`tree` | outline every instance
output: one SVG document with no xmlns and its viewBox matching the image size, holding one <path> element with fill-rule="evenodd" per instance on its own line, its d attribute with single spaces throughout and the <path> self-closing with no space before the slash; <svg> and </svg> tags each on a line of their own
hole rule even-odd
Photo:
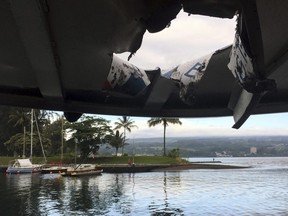
<svg viewBox="0 0 288 216">
<path fill-rule="evenodd" d="M 170 124 L 178 124 L 182 125 L 182 122 L 177 118 L 151 118 L 148 122 L 149 127 L 153 127 L 160 124 L 163 124 L 164 128 L 163 145 L 164 146 L 163 149 L 163 156 L 166 156 L 166 128 L 170 122 Z"/>
<path fill-rule="evenodd" d="M 9 152 L 13 152 L 14 155 L 21 155 L 23 147 L 24 138 L 24 134 L 22 133 L 18 133 L 14 135 L 8 140 L 4 144 Z M 42 151 L 41 145 L 38 134 L 37 133 L 33 133 L 33 155 L 39 156 L 43 156 Z M 44 137 L 41 137 L 42 144 L 44 149 L 49 149 L 51 145 L 51 141 L 48 139 Z M 25 139 L 28 144 L 29 142 L 29 146 L 30 146 L 31 140 L 31 134 L 27 132 L 25 136 Z"/>
<path fill-rule="evenodd" d="M 14 149 L 10 146 L 15 144 L 14 151 L 18 148 L 19 143 L 22 139 L 23 151 L 23 158 L 25 155 L 25 149 L 26 143 L 29 138 L 31 144 L 31 131 L 27 134 L 25 128 L 31 128 L 31 119 L 32 110 L 25 108 L 15 108 L 9 115 L 9 122 L 13 123 L 15 128 L 19 128 L 19 126 L 24 127 L 24 132 L 20 133 L 20 131 L 12 136 L 11 136 L 9 140 L 4 143 L 8 149 Z M 50 117 L 52 116 L 52 112 L 44 110 L 35 109 L 33 112 L 33 127 L 34 125 L 33 134 L 33 153 L 40 156 L 39 152 L 42 152 L 44 155 L 44 149 L 47 150 L 51 145 L 51 140 L 50 140 L 43 136 L 43 132 L 50 123 Z M 41 145 L 41 140 L 43 145 L 43 152 Z"/>
<path fill-rule="evenodd" d="M 31 114 L 30 113 L 30 109 L 24 108 L 15 108 L 9 115 L 9 122 L 13 123 L 14 127 L 17 128 L 20 126 L 22 129 L 23 127 L 23 131 L 22 135 L 20 134 L 13 135 L 17 137 L 12 138 L 15 139 L 20 140 L 19 137 L 19 136 L 23 136 L 22 141 L 22 156 L 25 157 L 26 141 L 26 131 L 28 127 L 30 124 L 30 118 Z M 9 140 L 6 142 L 9 143 Z M 17 148 L 16 146 L 14 147 Z M 14 144 L 16 145 L 16 143 Z"/>
<path fill-rule="evenodd" d="M 131 132 L 131 129 L 134 128 L 139 128 L 133 123 L 135 123 L 131 118 L 126 116 L 122 116 L 122 118 L 118 118 L 118 122 L 115 122 L 116 127 L 113 129 L 116 130 L 123 128 L 124 141 L 125 139 L 126 141 L 126 129 L 129 132 Z M 125 143 L 123 141 L 122 150 L 122 156 L 124 152 L 124 147 Z"/>
<path fill-rule="evenodd" d="M 15 109 L 14 111 L 10 113 L 9 118 L 9 122 L 13 123 L 15 127 L 18 126 L 24 126 L 28 127 L 30 123 L 30 111 L 32 110 L 25 108 L 17 108 L 19 109 Z"/>
<path fill-rule="evenodd" d="M 75 142 L 80 144 L 81 154 L 82 157 L 87 157 L 90 152 L 91 154 L 91 152 L 95 154 L 98 150 L 99 148 L 99 144 L 103 144 L 104 143 L 104 139 L 107 134 L 111 133 L 111 129 L 109 125 L 109 121 L 103 118 L 99 117 L 97 117 L 82 115 L 78 122 L 76 122 L 68 124 L 69 129 L 72 134 L 72 139 L 76 141 Z"/>
<path fill-rule="evenodd" d="M 123 146 L 123 143 L 125 143 L 125 140 L 122 132 L 120 135 L 119 130 L 117 130 L 116 133 L 113 132 L 105 137 L 106 142 L 114 148 L 115 148 L 116 152 L 115 150 L 115 155 L 116 157 L 118 153 L 118 149 Z"/>
<path fill-rule="evenodd" d="M 46 126 L 44 131 L 43 132 L 45 137 L 51 140 L 51 147 L 48 153 L 51 155 L 60 155 L 61 151 L 62 137 L 62 118 L 60 117 L 54 121 L 50 124 Z M 63 134 L 63 139 L 65 139 L 64 132 Z"/>
</svg>

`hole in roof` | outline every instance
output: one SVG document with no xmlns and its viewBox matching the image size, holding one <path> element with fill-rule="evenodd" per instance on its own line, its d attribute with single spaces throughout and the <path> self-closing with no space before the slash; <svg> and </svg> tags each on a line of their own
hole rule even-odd
<svg viewBox="0 0 288 216">
<path fill-rule="evenodd" d="M 157 67 L 164 69 L 170 68 L 182 63 L 199 58 L 233 43 L 236 25 L 236 18 L 230 19 L 226 19 L 210 17 L 207 16 L 193 15 L 188 16 L 188 13 L 181 11 L 173 21 L 172 19 L 170 27 L 156 33 L 145 32 L 141 48 L 134 54 L 129 62 L 143 69 L 154 69 Z M 122 54 L 117 54 L 117 56 L 126 61 L 130 53 L 127 52 Z"/>
</svg>

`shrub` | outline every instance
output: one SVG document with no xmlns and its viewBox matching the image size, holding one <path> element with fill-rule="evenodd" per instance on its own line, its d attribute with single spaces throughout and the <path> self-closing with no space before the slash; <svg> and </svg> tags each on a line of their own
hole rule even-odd
<svg viewBox="0 0 288 216">
<path fill-rule="evenodd" d="M 173 149 L 168 153 L 168 157 L 175 158 L 179 157 L 180 149 L 179 148 L 175 148 Z"/>
</svg>

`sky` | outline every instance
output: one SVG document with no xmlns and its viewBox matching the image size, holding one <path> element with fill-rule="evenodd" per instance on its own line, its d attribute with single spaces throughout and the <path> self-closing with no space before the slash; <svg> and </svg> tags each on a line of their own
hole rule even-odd
<svg viewBox="0 0 288 216">
<path fill-rule="evenodd" d="M 236 19 L 229 19 L 213 18 L 205 16 L 192 15 L 188 16 L 188 14 L 181 11 L 178 15 L 176 19 L 172 21 L 170 27 L 160 32 L 151 34 L 147 32 L 145 33 L 141 47 L 132 58 L 129 62 L 140 68 L 145 69 L 154 69 L 158 67 L 165 69 L 171 68 L 180 64 L 206 55 L 217 50 L 227 46 L 233 43 L 236 24 Z M 288 113 L 283 113 L 279 114 L 252 115 L 239 130 L 232 129 L 234 122 L 232 116 L 228 117 L 206 118 L 181 118 L 182 125 L 172 125 L 167 128 L 167 137 L 212 136 L 229 136 L 252 135 L 288 135 Z M 148 137 L 163 137 L 163 126 L 158 126 L 151 128 L 148 127 L 147 122 L 148 118 L 131 117 L 138 126 L 138 129 L 134 129 L 127 135 L 129 139 Z M 102 116 L 111 121 L 112 126 L 118 117 L 112 116 Z M 130 53 L 119 54 L 118 56 L 126 61 Z"/>
</svg>

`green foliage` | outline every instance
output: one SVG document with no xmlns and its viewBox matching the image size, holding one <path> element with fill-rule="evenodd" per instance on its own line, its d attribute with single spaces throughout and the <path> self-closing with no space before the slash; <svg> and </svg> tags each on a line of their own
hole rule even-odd
<svg viewBox="0 0 288 216">
<path fill-rule="evenodd" d="M 173 124 L 178 124 L 182 125 L 182 122 L 177 118 L 152 118 L 147 122 L 149 126 L 149 127 L 153 127 L 157 125 L 162 124 L 164 128 L 163 143 L 163 156 L 166 156 L 166 127 L 170 124 L 168 123 Z"/>
<path fill-rule="evenodd" d="M 158 156 L 135 156 L 134 158 L 134 162 L 139 165 L 140 164 L 147 164 L 145 165 L 154 164 L 180 164 L 187 163 L 187 161 L 168 157 Z M 121 157 L 99 157 L 91 158 L 87 159 L 86 163 L 103 164 L 127 164 L 128 160 L 129 159 L 133 160 L 131 156 L 123 156 Z M 13 157 L 0 157 L 0 165 L 8 165 L 11 160 L 16 159 Z M 70 155 L 66 154 L 68 155 L 64 155 L 64 158 L 63 163 L 67 164 L 74 163 L 74 156 Z M 47 163 L 55 162 L 60 161 L 61 158 L 59 156 L 55 156 L 53 157 L 47 157 Z M 39 164 L 43 163 L 43 157 L 33 157 L 33 163 L 35 163 Z"/>
<path fill-rule="evenodd" d="M 125 139 L 122 132 L 121 135 L 117 129 L 116 133 L 112 132 L 108 135 L 105 138 L 105 140 L 111 147 L 115 148 L 116 152 L 115 150 L 115 155 L 116 157 L 118 153 L 118 149 L 122 147 L 125 143 Z"/>
<path fill-rule="evenodd" d="M 150 118 L 152 119 L 148 120 L 148 123 L 149 127 L 155 126 L 161 124 L 164 126 L 165 129 L 169 124 L 178 124 L 182 125 L 182 122 L 177 118 Z"/>
<path fill-rule="evenodd" d="M 18 133 L 13 136 L 7 141 L 4 144 L 9 152 L 13 152 L 15 154 L 20 155 L 22 156 L 24 140 L 23 137 L 24 137 L 22 133 Z"/>
<path fill-rule="evenodd" d="M 134 128 L 139 128 L 133 123 L 135 123 L 131 118 L 126 116 L 122 116 L 122 118 L 118 118 L 118 122 L 115 122 L 115 126 L 116 125 L 114 129 L 117 130 L 123 128 L 124 130 L 124 136 L 126 135 L 125 133 L 126 129 L 128 132 L 131 132 L 131 129 Z"/>
<path fill-rule="evenodd" d="M 44 137 L 45 137 L 51 141 L 51 148 L 49 148 L 48 154 L 51 155 L 60 155 L 61 151 L 62 138 L 62 134 L 61 133 L 63 132 L 63 138 L 65 141 L 65 134 L 62 130 L 62 118 L 58 118 L 58 119 L 54 121 L 46 126 L 44 131 L 43 132 Z M 63 124 L 65 124 L 65 122 L 63 119 L 64 123 Z"/>
<path fill-rule="evenodd" d="M 111 133 L 111 129 L 109 125 L 109 121 L 103 118 L 83 115 L 78 122 L 68 124 L 67 127 L 72 136 L 72 138 L 78 145 L 81 151 L 81 156 L 86 158 L 89 153 L 93 153 L 96 154 L 99 148 L 99 145 L 104 143 L 105 141 L 104 137 L 110 133 Z"/>
<path fill-rule="evenodd" d="M 175 148 L 173 149 L 168 153 L 168 157 L 174 158 L 178 158 L 180 154 L 180 149 L 179 148 Z"/>
<path fill-rule="evenodd" d="M 122 118 L 118 118 L 118 122 L 115 122 L 116 127 L 115 125 L 114 131 L 115 130 L 117 130 L 123 128 L 124 140 L 122 146 L 122 156 L 124 152 L 124 148 L 125 144 L 124 141 L 126 141 L 126 129 L 129 132 L 131 132 L 131 129 L 134 128 L 139 128 L 133 123 L 135 123 L 131 118 L 126 116 L 122 116 Z"/>
<path fill-rule="evenodd" d="M 1 110 L 5 112 L 5 117 L 1 118 L 0 125 L 8 129 L 7 131 L 1 129 L 0 136 L 5 137 L 4 139 L 0 139 L 1 143 L 5 143 L 0 147 L 5 147 L 5 151 L 10 155 L 15 154 L 22 155 L 25 146 L 26 149 L 25 154 L 27 154 L 27 149 L 26 146 L 28 142 L 30 145 L 30 133 L 28 133 L 31 127 L 31 109 L 24 108 L 6 107 L 1 107 Z M 50 121 L 48 117 L 50 112 L 41 110 L 34 110 L 35 116 L 33 116 L 36 121 L 34 121 L 34 131 L 37 131 L 36 122 L 38 127 L 43 144 L 44 149 L 49 149 L 51 145 L 51 141 L 47 137 L 43 136 L 43 132 L 46 126 L 50 124 Z M 42 152 L 39 140 L 38 133 L 34 132 L 34 136 L 35 142 L 33 140 L 33 155 L 35 152 L 35 155 L 40 154 L 42 155 Z M 25 141 L 24 138 L 24 131 L 26 131 L 25 136 Z M 2 150 L 1 152 L 2 156 L 3 154 Z"/>
<path fill-rule="evenodd" d="M 180 160 L 177 158 L 173 158 L 161 156 L 134 156 L 134 161 L 136 165 L 145 164 L 147 165 L 152 164 L 173 164 L 186 163 L 188 162 L 184 160 Z M 108 157 L 97 157 L 88 159 L 86 162 L 98 164 L 127 164 L 128 160 L 128 159 L 133 160 L 133 158 L 132 156 L 128 156 L 116 157 L 106 156 Z"/>
<path fill-rule="evenodd" d="M 18 108 L 11 112 L 10 111 L 9 118 L 9 123 L 12 123 L 14 127 L 21 126 L 21 128 L 26 127 L 27 129 L 30 125 L 30 121 L 31 111 L 32 110 L 23 108 Z"/>
<path fill-rule="evenodd" d="M 24 108 L 8 107 L 0 107 L 0 155 L 15 155 L 13 154 L 21 155 L 25 152 L 26 155 L 30 154 L 31 109 Z M 105 136 L 111 133 L 112 131 L 107 120 L 102 118 L 83 115 L 79 121 L 75 123 L 70 123 L 64 122 L 64 130 L 66 129 L 73 138 L 68 141 L 67 142 L 63 136 L 64 144 L 64 151 L 74 152 L 75 141 L 78 145 L 78 148 L 81 152 L 81 156 L 86 157 L 89 152 L 96 154 L 100 146 L 104 141 Z M 54 120 L 54 119 L 58 114 L 52 111 L 40 110 L 34 110 L 35 116 L 33 116 L 37 121 L 39 131 L 45 152 L 49 155 L 60 155 L 62 143 L 62 125 L 61 118 Z M 121 145 L 117 144 L 112 144 L 112 146 L 116 146 L 123 147 L 125 144 L 125 136 L 126 130 L 130 132 L 132 128 L 137 127 L 129 117 L 124 117 L 118 125 L 116 122 L 116 127 L 123 127 L 124 131 L 124 138 Z M 33 156 L 42 155 L 36 124 L 34 124 L 33 149 Z M 123 138 L 122 134 L 120 138 L 116 136 L 116 140 Z M 23 136 L 26 130 L 25 137 Z"/>
<path fill-rule="evenodd" d="M 26 153 L 26 156 L 30 156 L 31 139 L 30 134 L 31 133 L 26 133 L 25 137 L 25 141 L 24 138 L 24 134 L 22 133 L 18 133 L 14 135 L 8 140 L 4 144 L 9 152 L 12 152 L 22 156 L 24 142 L 25 142 Z M 42 153 L 41 144 L 38 135 L 34 133 L 33 136 L 33 155 L 38 156 L 43 156 Z M 44 149 L 49 149 L 51 145 L 51 140 L 48 139 L 44 137 L 41 137 L 42 144 Z"/>
</svg>

